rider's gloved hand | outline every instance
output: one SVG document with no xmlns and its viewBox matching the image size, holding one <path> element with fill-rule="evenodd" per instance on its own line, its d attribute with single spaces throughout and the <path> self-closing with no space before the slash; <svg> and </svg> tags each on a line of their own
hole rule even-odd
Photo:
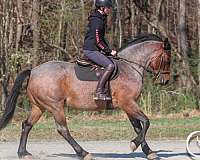
<svg viewBox="0 0 200 160">
<path fill-rule="evenodd" d="M 117 51 L 113 50 L 112 51 L 110 54 L 113 56 L 117 56 Z"/>
</svg>

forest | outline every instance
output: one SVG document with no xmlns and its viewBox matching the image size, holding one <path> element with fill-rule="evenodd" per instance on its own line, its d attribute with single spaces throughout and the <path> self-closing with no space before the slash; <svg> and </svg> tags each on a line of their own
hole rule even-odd
<svg viewBox="0 0 200 160">
<path fill-rule="evenodd" d="M 113 0 L 114 6 L 112 14 L 108 16 L 106 39 L 110 42 L 110 46 L 116 50 L 122 47 L 131 40 L 138 35 L 151 33 L 156 34 L 163 39 L 168 38 L 172 46 L 171 78 L 170 82 L 167 86 L 163 87 L 152 84 L 152 77 L 148 73 L 145 79 L 145 86 L 139 102 L 146 113 L 150 114 L 157 112 L 164 114 L 173 113 L 184 111 L 200 110 L 200 0 Z M 21 71 L 27 68 L 33 68 L 45 62 L 54 60 L 65 61 L 74 61 L 76 57 L 82 54 L 82 47 L 89 14 L 94 7 L 95 0 L 0 0 L 0 102 L 0 111 L 4 110 L 4 105 L 17 74 Z M 25 96 L 21 96 L 17 107 L 27 109 L 28 103 Z"/>
</svg>

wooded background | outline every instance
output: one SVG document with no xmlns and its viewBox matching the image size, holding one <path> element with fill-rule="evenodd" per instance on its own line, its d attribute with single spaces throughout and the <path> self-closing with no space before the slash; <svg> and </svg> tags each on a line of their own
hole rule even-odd
<svg viewBox="0 0 200 160">
<path fill-rule="evenodd" d="M 172 78 L 169 86 L 162 88 L 158 86 L 152 86 L 151 82 L 147 79 L 144 91 L 141 97 L 140 103 L 146 112 L 150 113 L 155 110 L 163 113 L 176 112 L 189 109 L 199 109 L 200 105 L 200 51 L 200 0 L 114 0 L 114 8 L 112 14 L 108 17 L 107 32 L 107 38 L 113 48 L 117 49 L 126 44 L 128 40 L 134 38 L 137 34 L 150 33 L 157 34 L 163 38 L 168 37 L 173 47 L 172 54 Z M 76 56 L 82 53 L 82 48 L 86 26 L 88 22 L 88 16 L 91 10 L 94 9 L 94 0 L 0 0 L 0 93 L 0 99 L 1 101 L 0 110 L 3 110 L 6 97 L 7 97 L 14 80 L 18 72 L 28 67 L 33 67 L 50 60 L 60 60 L 69 61 L 75 59 Z M 23 102 L 21 107 L 25 107 Z"/>
</svg>

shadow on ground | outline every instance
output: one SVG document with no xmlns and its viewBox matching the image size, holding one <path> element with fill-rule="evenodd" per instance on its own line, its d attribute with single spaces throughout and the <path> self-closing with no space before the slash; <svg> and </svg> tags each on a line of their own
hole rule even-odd
<svg viewBox="0 0 200 160">
<path fill-rule="evenodd" d="M 127 153 L 129 154 L 125 153 L 92 153 L 92 155 L 96 158 L 105 158 L 122 159 L 139 158 L 144 158 L 145 160 L 146 156 L 145 157 L 144 153 L 140 152 L 137 152 L 133 153 Z M 157 159 L 164 158 L 172 158 L 176 159 L 176 157 L 184 156 L 188 156 L 189 155 L 185 152 L 182 153 L 178 152 L 175 153 L 175 152 L 163 150 L 159 150 L 158 152 L 157 150 L 157 155 L 160 157 Z M 76 154 L 66 154 L 60 153 L 62 154 L 57 154 L 49 155 L 49 157 L 62 157 L 75 158 L 77 157 Z"/>
</svg>

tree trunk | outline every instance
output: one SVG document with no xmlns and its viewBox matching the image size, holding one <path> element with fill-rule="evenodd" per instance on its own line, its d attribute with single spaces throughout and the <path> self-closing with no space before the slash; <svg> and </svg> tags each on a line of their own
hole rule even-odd
<svg viewBox="0 0 200 160">
<path fill-rule="evenodd" d="M 58 38 L 58 44 L 57 45 L 61 47 L 62 47 L 61 43 L 62 35 L 63 21 L 64 12 L 65 6 L 65 0 L 62 0 L 61 5 L 60 17 L 59 22 Z M 60 56 L 60 52 L 61 54 L 60 50 L 57 50 L 57 54 L 56 59 L 58 60 Z"/>
<path fill-rule="evenodd" d="M 68 41 L 68 25 L 66 21 L 64 24 L 63 37 L 62 42 L 62 46 L 61 46 L 66 52 L 67 53 L 63 52 L 62 53 L 63 57 L 62 55 L 64 61 L 68 61 L 71 57 L 72 58 L 68 52 L 67 46 L 69 45 L 67 45 Z"/>
<path fill-rule="evenodd" d="M 196 84 L 192 75 L 190 71 L 188 59 L 189 50 L 189 46 L 186 31 L 186 0 L 180 0 L 179 7 L 179 32 L 180 38 L 179 40 L 180 44 L 180 48 L 182 55 L 182 69 L 180 74 L 181 86 L 182 88 L 183 86 L 187 89 L 191 90 L 194 85 Z"/>
<path fill-rule="evenodd" d="M 84 0 L 81 0 L 81 6 L 82 12 L 81 10 L 82 14 L 82 25 L 85 26 L 85 9 Z"/>
<path fill-rule="evenodd" d="M 132 34 L 131 36 L 133 37 L 136 36 L 136 32 L 135 21 L 135 11 L 136 13 L 135 8 L 133 4 L 131 4 L 131 18 L 132 32 L 131 30 Z"/>
<path fill-rule="evenodd" d="M 33 60 L 34 60 L 33 64 L 36 65 L 39 54 L 38 54 L 40 42 L 39 39 L 39 20 L 40 4 L 40 0 L 33 0 L 33 11 L 32 15 L 33 14 L 32 18 L 33 30 Z"/>
<path fill-rule="evenodd" d="M 8 37 L 9 23 L 9 2 L 5 1 L 4 4 L 4 14 L 5 16 L 3 18 L 3 25 L 4 29 L 3 34 L 3 48 L 4 48 L 3 52 L 7 55 L 8 49 Z"/>
<path fill-rule="evenodd" d="M 180 44 L 181 50 L 183 53 L 184 58 L 187 58 L 188 53 L 189 55 L 188 50 L 188 43 L 186 31 L 186 5 L 185 7 L 186 0 L 181 0 L 179 4 L 179 24 L 180 40 Z"/>
<path fill-rule="evenodd" d="M 0 58 L 3 52 L 3 29 L 4 31 L 3 26 L 3 16 L 4 18 L 3 7 L 2 10 L 2 14 L 0 14 Z M 3 6 L 3 4 L 0 5 Z M 3 3 L 3 2 L 2 1 L 2 3 Z M 1 64 L 0 63 L 0 65 L 1 65 Z"/>
<path fill-rule="evenodd" d="M 121 3 L 120 5 L 118 0 L 116 0 L 117 14 L 118 20 L 119 34 L 119 43 L 118 47 L 121 48 L 122 44 L 122 28 L 121 15 Z"/>
<path fill-rule="evenodd" d="M 17 25 L 16 40 L 16 48 L 15 48 L 17 53 L 18 49 L 19 51 L 19 44 L 22 32 L 22 24 L 23 26 L 22 21 L 22 0 L 17 0 Z"/>
<path fill-rule="evenodd" d="M 197 21 L 198 25 L 198 49 L 199 59 L 200 57 L 200 0 L 198 0 L 198 9 L 197 7 L 198 13 L 198 23 Z M 198 75 L 199 77 L 198 76 L 199 86 L 200 84 L 200 62 L 198 65 Z"/>
<path fill-rule="evenodd" d="M 198 23 L 197 21 L 198 27 L 198 56 L 200 59 L 200 0 L 198 0 L 198 5 L 197 9 L 198 17 Z M 197 95 L 197 99 L 198 98 L 197 100 L 197 105 L 199 110 L 200 108 L 200 94 L 199 96 L 200 92 L 200 61 L 198 64 L 198 84 L 197 93 L 196 91 Z"/>
<path fill-rule="evenodd" d="M 172 38 L 170 37 L 174 38 L 175 37 L 173 33 L 169 32 L 169 33 L 167 32 L 164 24 L 160 23 L 159 22 L 158 15 L 152 14 L 151 14 L 148 12 L 146 11 L 150 9 L 145 8 L 147 7 L 143 8 L 142 6 L 143 5 L 138 3 L 139 1 L 137 0 L 135 0 L 133 1 L 140 12 L 140 13 L 148 24 L 153 28 L 157 30 L 165 37 L 169 37 Z M 160 9 L 160 5 L 158 8 Z M 159 4 L 162 5 L 162 3 Z M 158 12 L 158 11 L 159 10 L 155 11 Z"/>
<path fill-rule="evenodd" d="M 0 52 L 1 50 L 0 57 L 0 64 L 1 62 L 0 69 L 0 75 L 1 93 L 2 93 L 1 98 L 1 105 L 0 109 L 2 110 L 4 107 L 5 101 L 8 95 L 8 88 L 9 78 L 8 78 L 9 73 L 8 66 L 9 68 L 8 62 L 8 58 L 9 42 L 9 38 L 11 15 L 10 17 L 12 3 L 13 2 L 4 0 L 2 5 L 3 7 L 2 12 L 3 10 L 3 15 L 1 21 L 2 34 L 0 34 L 1 40 L 1 45 Z"/>
</svg>

